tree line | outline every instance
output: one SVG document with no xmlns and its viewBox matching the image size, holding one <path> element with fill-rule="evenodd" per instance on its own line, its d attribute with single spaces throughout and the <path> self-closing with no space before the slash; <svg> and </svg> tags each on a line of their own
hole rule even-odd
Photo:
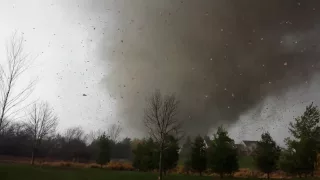
<svg viewBox="0 0 320 180">
<path fill-rule="evenodd" d="M 87 135 L 81 127 L 73 127 L 68 129 L 62 133 L 52 133 L 42 137 L 39 135 L 34 133 L 35 128 L 30 128 L 30 124 L 23 122 L 11 122 L 1 131 L 0 138 L 0 155 L 5 156 L 27 157 L 31 157 L 31 164 L 33 164 L 36 158 L 43 159 L 48 161 L 55 160 L 78 162 L 87 163 L 96 161 L 99 155 L 101 134 L 105 135 L 108 140 L 108 148 L 111 151 L 106 154 L 112 159 L 124 159 L 131 160 L 133 155 L 132 150 L 132 144 L 137 140 L 133 140 L 126 138 L 119 140 L 109 138 L 112 136 L 110 132 L 103 133 L 99 132 L 92 132 Z"/>
</svg>

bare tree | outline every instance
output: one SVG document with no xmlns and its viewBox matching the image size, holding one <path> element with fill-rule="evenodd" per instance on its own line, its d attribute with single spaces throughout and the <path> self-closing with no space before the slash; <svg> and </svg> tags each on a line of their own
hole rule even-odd
<svg viewBox="0 0 320 180">
<path fill-rule="evenodd" d="M 117 142 L 117 141 L 122 130 L 121 126 L 117 124 L 112 124 L 108 129 L 108 130 L 107 134 L 110 139 L 115 142 Z"/>
<path fill-rule="evenodd" d="M 77 140 L 86 141 L 87 137 L 85 134 L 84 130 L 80 127 L 71 127 L 73 128 L 69 128 L 65 131 L 65 135 L 64 135 L 67 142 L 70 142 L 72 140 Z"/>
<path fill-rule="evenodd" d="M 160 147 L 159 152 L 160 152 L 159 171 L 159 179 L 162 180 L 163 168 L 163 162 L 162 154 L 165 149 L 166 137 L 169 135 L 177 136 L 181 135 L 181 121 L 177 120 L 178 106 L 179 102 L 176 98 L 174 94 L 163 97 L 158 89 L 147 101 L 147 106 L 144 113 L 144 123 L 148 130 L 151 137 L 155 139 L 159 143 Z"/>
<path fill-rule="evenodd" d="M 84 148 L 89 144 L 88 141 L 89 135 L 84 133 L 86 132 L 79 126 L 76 127 L 74 127 L 68 128 L 65 132 L 64 136 L 66 144 L 69 149 L 68 151 L 72 152 L 72 161 L 75 162 L 79 162 L 79 160 L 81 152 L 83 152 Z"/>
<path fill-rule="evenodd" d="M 6 119 L 3 119 L 1 124 L 3 125 L 0 125 L 0 136 L 3 136 L 1 135 L 6 134 L 6 131 L 11 128 L 11 122 Z"/>
<path fill-rule="evenodd" d="M 90 143 L 96 140 L 101 136 L 104 134 L 107 134 L 108 139 L 113 140 L 111 141 L 117 142 L 122 131 L 122 127 L 118 124 L 113 124 L 109 126 L 106 132 L 100 129 L 96 131 L 91 131 L 87 136 L 87 143 Z"/>
<path fill-rule="evenodd" d="M 31 59 L 28 55 L 24 53 L 23 44 L 24 40 L 22 36 L 18 36 L 16 31 L 12 36 L 9 42 L 6 47 L 7 53 L 6 61 L 7 63 L 5 66 L 4 64 L 0 65 L 0 132 L 6 124 L 7 120 L 12 119 L 14 115 L 15 115 L 27 106 L 21 107 L 21 105 L 29 96 L 32 92 L 36 81 L 31 82 L 22 89 L 17 89 L 16 85 L 17 85 L 19 79 L 23 74 L 27 70 L 31 64 Z"/>
<path fill-rule="evenodd" d="M 31 163 L 33 166 L 35 158 L 35 153 L 42 140 L 47 137 L 51 134 L 54 133 L 58 124 L 58 119 L 56 115 L 54 114 L 53 109 L 51 109 L 48 103 L 44 102 L 40 103 L 35 103 L 31 109 L 30 113 L 29 114 L 29 119 L 27 123 L 28 129 L 32 135 L 33 140 L 32 149 L 32 158 Z"/>
<path fill-rule="evenodd" d="M 3 128 L 1 133 L 3 134 L 1 135 L 8 136 L 9 134 L 14 135 L 19 135 L 21 133 L 26 133 L 27 131 L 27 127 L 25 122 L 10 122 L 5 124 L 8 124 Z"/>
<path fill-rule="evenodd" d="M 94 131 L 90 131 L 88 135 L 87 136 L 87 143 L 89 144 L 96 140 L 102 135 L 105 133 L 105 132 L 99 129 L 100 130 Z"/>
</svg>

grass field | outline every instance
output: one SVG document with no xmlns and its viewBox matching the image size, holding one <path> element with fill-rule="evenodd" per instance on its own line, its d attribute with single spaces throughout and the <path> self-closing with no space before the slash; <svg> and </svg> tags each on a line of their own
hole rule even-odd
<svg viewBox="0 0 320 180">
<path fill-rule="evenodd" d="M 129 172 L 110 171 L 106 170 L 85 168 L 68 168 L 46 167 L 33 167 L 28 165 L 6 164 L 2 164 L 0 167 L 0 179 L 3 180 L 114 180 L 157 180 L 157 174 L 151 173 Z M 184 176 L 182 175 L 170 175 L 165 178 L 165 180 L 208 180 L 213 178 L 211 177 Z"/>
<path fill-rule="evenodd" d="M 153 173 L 136 172 L 122 171 L 112 171 L 103 169 L 81 168 L 44 167 L 16 164 L 0 164 L 0 180 L 157 180 L 157 174 Z M 176 175 L 169 175 L 164 178 L 164 180 L 207 180 L 220 179 L 217 177 L 202 177 L 198 176 Z M 258 180 L 258 178 L 232 178 L 233 179 L 245 179 Z M 231 178 L 223 178 L 226 180 L 231 179 Z M 303 178 L 306 179 L 312 179 L 310 178 Z"/>
</svg>

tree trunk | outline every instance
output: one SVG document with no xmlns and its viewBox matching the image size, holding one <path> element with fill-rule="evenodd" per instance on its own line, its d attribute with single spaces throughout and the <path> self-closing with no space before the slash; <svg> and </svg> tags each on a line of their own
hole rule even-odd
<svg viewBox="0 0 320 180">
<path fill-rule="evenodd" d="M 31 165 L 34 165 L 35 157 L 35 148 L 32 148 L 32 152 L 31 161 Z"/>
<path fill-rule="evenodd" d="M 222 180 L 223 176 L 223 173 L 220 173 L 220 177 Z"/>
<path fill-rule="evenodd" d="M 267 173 L 267 179 L 270 179 L 270 173 Z"/>
<path fill-rule="evenodd" d="M 162 166 L 163 163 L 162 162 L 163 146 L 163 142 L 161 142 L 160 149 L 159 165 L 159 180 L 162 180 L 163 167 Z"/>
<path fill-rule="evenodd" d="M 200 170 L 199 175 L 202 176 L 202 172 Z"/>
</svg>

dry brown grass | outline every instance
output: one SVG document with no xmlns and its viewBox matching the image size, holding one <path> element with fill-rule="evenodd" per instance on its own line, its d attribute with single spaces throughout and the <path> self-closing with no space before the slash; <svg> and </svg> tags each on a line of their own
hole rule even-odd
<svg viewBox="0 0 320 180">
<path fill-rule="evenodd" d="M 79 163 L 62 161 L 58 161 L 47 159 L 37 159 L 35 163 L 37 165 L 41 166 L 62 167 L 85 168 L 100 168 L 102 167 L 98 164 L 94 163 Z M 129 162 L 122 162 L 112 161 L 106 165 L 105 164 L 102 168 L 111 170 L 124 171 L 133 171 L 135 170 L 131 163 Z M 234 177 L 239 177 L 244 178 L 251 177 L 262 178 L 266 178 L 267 175 L 258 171 L 245 168 L 241 168 L 238 172 L 234 173 Z M 29 164 L 30 162 L 30 158 L 13 157 L 7 156 L 0 156 L 0 162 L 5 163 L 10 163 Z M 167 172 L 169 173 L 180 174 L 187 174 L 187 172 L 185 171 L 183 166 L 177 166 L 176 168 L 169 171 Z M 276 172 L 271 174 L 272 179 L 273 178 L 291 178 L 287 176 L 282 171 L 278 171 Z M 208 170 L 203 173 L 203 175 L 216 176 L 218 176 Z M 314 177 L 320 177 L 320 169 L 318 168 L 319 169 L 314 172 Z M 189 171 L 189 174 L 192 174 L 197 175 L 198 173 L 193 171 Z M 153 171 L 157 173 L 157 170 Z M 319 159 L 320 161 L 320 155 L 319 157 L 318 161 Z"/>
<path fill-rule="evenodd" d="M 82 168 L 87 168 L 88 166 L 88 164 L 82 163 L 69 162 L 61 161 L 57 161 L 55 162 L 37 162 L 37 165 L 44 166 L 59 167 L 67 167 Z"/>
<path fill-rule="evenodd" d="M 65 167 L 84 168 L 101 168 L 100 164 L 92 163 L 80 163 L 64 161 L 60 161 L 49 159 L 38 158 L 35 162 L 35 165 L 43 166 L 60 167 Z M 134 169 L 131 163 L 129 162 L 123 162 L 111 161 L 106 165 L 102 166 L 102 168 L 113 170 L 118 170 L 133 171 Z M 26 164 L 30 164 L 30 158 L 26 157 L 3 156 L 2 156 L 0 156 L 0 162 L 5 163 L 9 163 Z"/>
<path fill-rule="evenodd" d="M 125 162 L 109 162 L 106 167 L 108 168 L 106 169 L 115 170 L 122 170 L 129 171 L 133 171 L 134 169 L 131 163 Z"/>
<path fill-rule="evenodd" d="M 60 167 L 66 167 L 83 168 L 100 168 L 102 167 L 98 164 L 94 163 L 82 163 L 66 162 L 63 161 L 59 162 L 49 162 L 37 163 L 37 165 L 45 166 Z M 124 171 L 133 171 L 134 169 L 131 163 L 125 162 L 110 162 L 106 165 L 103 165 L 102 168 L 111 170 Z"/>
<path fill-rule="evenodd" d="M 267 175 L 263 173 L 256 170 L 252 170 L 247 168 L 242 168 L 238 170 L 240 171 L 235 172 L 233 176 L 235 177 L 242 178 L 266 178 L 267 176 Z M 281 172 L 282 171 L 278 171 L 276 172 L 271 174 L 270 177 L 276 179 L 291 178 L 287 176 L 286 177 L 285 173 Z M 172 173 L 183 174 L 188 174 L 184 169 L 183 166 L 177 166 L 176 168 L 168 172 Z M 213 173 L 209 170 L 206 170 L 206 171 L 202 173 L 204 175 L 218 177 L 218 174 Z M 193 170 L 189 171 L 189 174 L 193 175 L 198 175 L 198 172 L 192 171 Z"/>
</svg>

